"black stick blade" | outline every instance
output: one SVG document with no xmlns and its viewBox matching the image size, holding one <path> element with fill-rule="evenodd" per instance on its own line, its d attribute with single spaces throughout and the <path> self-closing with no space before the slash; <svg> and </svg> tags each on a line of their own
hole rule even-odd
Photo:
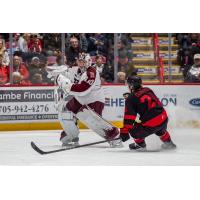
<svg viewBox="0 0 200 200">
<path fill-rule="evenodd" d="M 31 147 L 37 152 L 42 155 L 46 153 L 43 151 L 38 147 L 36 145 L 34 142 L 31 142 Z"/>
</svg>

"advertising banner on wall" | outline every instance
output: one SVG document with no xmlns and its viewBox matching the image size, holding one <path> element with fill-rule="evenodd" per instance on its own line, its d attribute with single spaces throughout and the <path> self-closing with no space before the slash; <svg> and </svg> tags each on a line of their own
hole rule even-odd
<svg viewBox="0 0 200 200">
<path fill-rule="evenodd" d="M 132 45 L 148 45 L 152 44 L 152 38 L 150 37 L 143 37 L 145 38 L 141 37 L 132 37 L 133 42 Z"/>
<path fill-rule="evenodd" d="M 57 122 L 57 112 L 54 106 L 54 87 L 21 87 L 23 88 L 15 87 L 1 87 L 0 94 L 0 124 L 28 123 L 37 122 L 39 123 L 44 122 Z M 158 96 L 160 100 L 168 112 L 169 117 L 170 121 L 170 125 L 176 127 L 200 127 L 200 85 L 149 85 L 148 87 L 152 88 Z M 114 122 L 122 122 L 123 118 L 124 110 L 124 106 L 125 102 L 122 94 L 128 91 L 127 86 L 117 85 L 108 85 L 103 87 L 105 98 L 105 108 L 103 112 L 103 117 L 108 120 Z"/>
<path fill-rule="evenodd" d="M 21 122 L 42 121 L 55 120 L 57 119 L 57 115 L 56 111 L 54 107 L 54 89 L 51 87 L 21 87 L 23 88 L 15 87 L 17 88 L 11 87 L 7 87 L 5 88 L 1 88 L 0 93 L 0 123 L 8 122 L 10 123 L 17 122 Z"/>
<path fill-rule="evenodd" d="M 152 51 L 133 51 L 133 58 L 136 59 L 153 59 L 154 57 L 154 52 Z"/>
<path fill-rule="evenodd" d="M 160 51 L 160 56 L 164 59 L 169 59 L 169 54 L 170 56 L 169 51 Z M 176 59 L 177 57 L 177 52 L 176 51 L 172 51 L 171 54 L 171 59 Z"/>
<path fill-rule="evenodd" d="M 140 75 L 157 75 L 158 73 L 158 67 L 156 66 L 151 66 L 139 65 L 135 65 L 135 69 L 136 67 L 138 71 L 136 72 Z M 182 73 L 180 71 L 180 66 L 174 65 L 173 64 L 170 68 L 171 74 L 174 75 L 178 75 L 176 74 L 180 75 L 178 74 L 182 75 Z M 164 72 L 167 73 L 169 72 L 169 68 L 166 64 L 164 67 Z"/>
</svg>

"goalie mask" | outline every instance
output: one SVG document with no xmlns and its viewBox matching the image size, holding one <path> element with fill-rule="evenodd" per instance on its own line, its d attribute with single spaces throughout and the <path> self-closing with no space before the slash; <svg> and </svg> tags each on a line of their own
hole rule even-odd
<svg viewBox="0 0 200 200">
<path fill-rule="evenodd" d="M 78 62 L 80 67 L 85 67 L 86 69 L 92 65 L 92 60 L 89 54 L 82 53 L 79 55 Z"/>
</svg>

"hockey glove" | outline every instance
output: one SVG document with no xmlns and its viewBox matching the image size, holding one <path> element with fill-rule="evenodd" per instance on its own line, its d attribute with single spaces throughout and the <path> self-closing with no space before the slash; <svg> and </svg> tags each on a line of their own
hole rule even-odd
<svg viewBox="0 0 200 200">
<path fill-rule="evenodd" d="M 56 81 L 56 82 L 61 89 L 64 89 L 62 90 L 66 93 L 69 93 L 72 85 L 71 81 L 67 78 L 61 74 L 57 76 Z"/>
<path fill-rule="evenodd" d="M 130 139 L 129 133 L 128 132 L 124 132 L 124 130 L 122 129 L 120 129 L 120 137 L 123 142 L 124 142 Z"/>
<path fill-rule="evenodd" d="M 68 66 L 63 65 L 61 66 L 48 66 L 47 65 L 46 70 L 48 74 L 47 77 L 51 79 L 54 78 L 55 78 L 60 74 L 65 75 L 63 76 L 68 77 Z"/>
<path fill-rule="evenodd" d="M 130 93 L 126 92 L 128 93 L 124 93 L 123 95 L 124 99 L 127 99 L 130 95 Z"/>
</svg>

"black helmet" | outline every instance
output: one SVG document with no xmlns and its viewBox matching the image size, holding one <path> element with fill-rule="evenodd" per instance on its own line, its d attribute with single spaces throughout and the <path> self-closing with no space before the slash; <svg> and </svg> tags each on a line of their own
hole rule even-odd
<svg viewBox="0 0 200 200">
<path fill-rule="evenodd" d="M 140 88 L 141 88 L 142 84 L 142 80 L 141 77 L 140 77 L 136 75 L 132 76 L 129 76 L 127 79 L 127 83 L 130 87 L 131 89 L 136 90 Z"/>
</svg>

